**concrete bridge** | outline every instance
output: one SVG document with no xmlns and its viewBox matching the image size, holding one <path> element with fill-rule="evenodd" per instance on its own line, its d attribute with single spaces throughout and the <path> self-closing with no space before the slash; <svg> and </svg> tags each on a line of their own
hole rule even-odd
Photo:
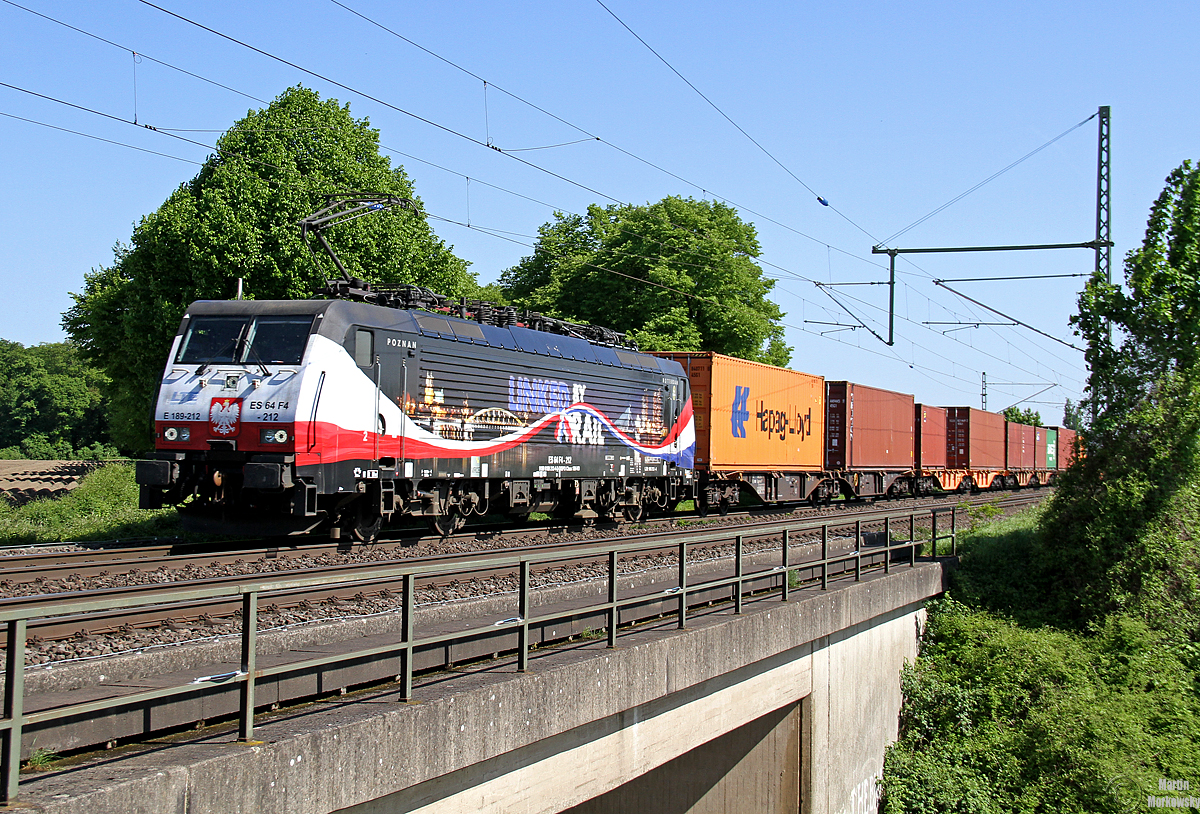
<svg viewBox="0 0 1200 814">
<path fill-rule="evenodd" d="M 386 690 L 366 691 L 308 705 L 257 723 L 253 743 L 238 743 L 236 729 L 157 740 L 66 770 L 23 778 L 14 809 L 93 814 L 159 812 L 398 814 L 402 812 L 792 812 L 846 814 L 874 811 L 885 746 L 897 736 L 900 667 L 915 656 L 925 600 L 943 591 L 941 564 L 926 562 L 820 588 L 745 602 L 739 615 L 731 603 L 689 612 L 686 630 L 669 617 L 622 632 L 616 649 L 589 637 L 532 652 L 527 672 L 518 672 L 512 658 L 492 661 L 418 678 L 409 702 Z"/>
</svg>

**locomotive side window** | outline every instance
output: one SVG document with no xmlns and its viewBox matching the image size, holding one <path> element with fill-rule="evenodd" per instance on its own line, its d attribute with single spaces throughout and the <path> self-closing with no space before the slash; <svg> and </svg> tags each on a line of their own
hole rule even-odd
<svg viewBox="0 0 1200 814">
<path fill-rule="evenodd" d="M 357 329 L 355 333 L 355 352 L 354 352 L 356 364 L 361 367 L 371 367 L 374 363 L 374 335 L 372 331 L 363 329 Z"/>
<path fill-rule="evenodd" d="M 186 364 L 209 363 L 300 364 L 313 320 L 311 316 L 219 317 L 196 317 L 191 319 L 175 362 Z"/>
</svg>

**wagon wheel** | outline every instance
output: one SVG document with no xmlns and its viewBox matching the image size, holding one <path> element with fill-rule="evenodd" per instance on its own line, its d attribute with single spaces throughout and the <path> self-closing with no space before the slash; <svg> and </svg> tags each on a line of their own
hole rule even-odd
<svg viewBox="0 0 1200 814">
<path fill-rule="evenodd" d="M 728 514 L 730 507 L 730 501 L 728 498 L 722 497 L 719 502 L 717 509 L 719 516 L 725 516 Z"/>
<path fill-rule="evenodd" d="M 459 531 L 465 526 L 467 518 L 457 509 L 453 509 L 446 514 L 435 516 L 430 518 L 430 527 L 432 531 L 442 537 L 446 537 Z"/>
</svg>

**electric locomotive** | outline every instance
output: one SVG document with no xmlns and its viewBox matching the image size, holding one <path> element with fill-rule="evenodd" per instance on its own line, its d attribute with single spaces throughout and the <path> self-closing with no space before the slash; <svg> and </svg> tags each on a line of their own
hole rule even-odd
<svg viewBox="0 0 1200 814">
<path fill-rule="evenodd" d="M 233 533 L 299 533 L 326 527 L 335 538 L 347 532 L 359 541 L 373 541 L 383 520 L 398 516 L 424 516 L 440 534 L 459 528 L 471 515 L 546 512 L 640 519 L 649 509 L 670 507 L 691 496 L 695 435 L 688 378 L 679 363 L 640 353 L 614 331 L 526 314 L 521 325 L 516 310 L 450 300 L 414 286 L 383 292 L 350 278 L 331 282 L 334 298 L 293 301 L 198 301 L 187 309 L 170 352 L 155 408 L 156 452 L 135 469 L 143 509 L 175 504 L 189 527 Z"/>
</svg>

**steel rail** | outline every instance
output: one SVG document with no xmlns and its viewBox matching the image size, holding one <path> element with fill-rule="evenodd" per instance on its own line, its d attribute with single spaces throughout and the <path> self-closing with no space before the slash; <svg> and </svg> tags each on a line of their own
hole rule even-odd
<svg viewBox="0 0 1200 814">
<path fill-rule="evenodd" d="M 7 650 L 3 717 L 0 721 L 0 802 L 13 801 L 18 790 L 22 729 L 27 726 L 141 705 L 233 684 L 239 685 L 239 741 L 253 740 L 256 682 L 262 679 L 375 656 L 397 657 L 402 698 L 412 698 L 414 649 L 497 634 L 497 625 L 423 636 L 414 635 L 416 579 L 499 566 L 519 571 L 518 614 L 505 627 L 518 632 L 517 663 L 521 671 L 528 669 L 530 626 L 577 617 L 582 613 L 604 613 L 608 620 L 609 646 L 615 646 L 621 610 L 662 601 L 662 590 L 625 597 L 617 596 L 617 558 L 662 546 L 662 541 L 639 540 L 633 542 L 576 544 L 549 551 L 542 548 L 483 556 L 465 555 L 431 563 L 410 562 L 364 569 L 352 574 L 325 574 L 262 579 L 233 578 L 217 586 L 192 585 L 162 590 L 136 590 L 134 597 L 52 595 L 39 604 L 0 602 L 0 622 L 6 626 Z M 238 598 L 242 604 L 241 669 L 220 675 L 199 677 L 188 684 L 26 713 L 23 685 L 25 648 L 28 620 L 220 598 Z M 854 563 L 854 580 L 862 579 L 863 558 L 883 554 L 883 570 L 890 570 L 894 552 L 908 550 L 909 567 L 915 566 L 919 548 L 929 543 L 936 557 L 938 543 L 948 539 L 951 554 L 956 550 L 956 508 L 877 513 L 885 528 L 885 542 L 865 550 L 862 532 L 863 516 L 853 519 L 856 536 L 852 551 L 829 555 L 828 532 L 848 522 L 810 520 L 781 531 L 779 565 L 747 572 L 744 563 L 746 532 L 730 528 L 674 536 L 678 554 L 678 584 L 667 593 L 678 593 L 678 627 L 686 627 L 690 596 L 727 587 L 733 592 L 736 613 L 748 588 L 759 591 L 765 579 L 787 602 L 790 577 L 796 571 L 821 571 L 821 589 L 827 590 L 831 567 Z M 260 596 L 277 592 L 318 587 L 357 585 L 379 580 L 403 581 L 403 632 L 400 641 L 344 654 L 320 656 L 262 668 L 256 666 L 257 612 Z M 609 565 L 608 601 L 541 615 L 531 613 L 530 582 L 533 565 L 570 559 L 605 559 Z M 688 549 L 732 539 L 735 547 L 735 575 L 692 584 L 688 580 Z M 821 531 L 821 558 L 800 563 L 789 562 L 792 531 Z M 907 515 L 910 539 L 897 541 L 891 538 L 891 517 Z M 930 518 L 931 540 L 916 540 L 917 514 Z M 938 517 L 950 514 L 950 532 L 938 534 Z"/>
</svg>

